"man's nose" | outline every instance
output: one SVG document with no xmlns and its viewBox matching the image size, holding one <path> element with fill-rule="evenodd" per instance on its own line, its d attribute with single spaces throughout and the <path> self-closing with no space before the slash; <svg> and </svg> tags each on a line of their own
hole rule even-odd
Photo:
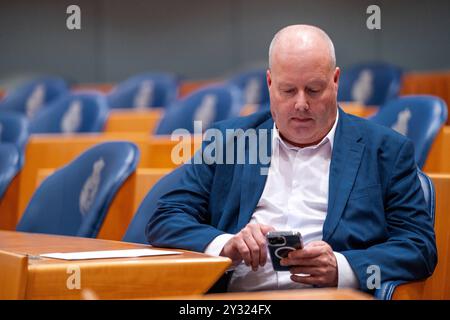
<svg viewBox="0 0 450 320">
<path fill-rule="evenodd" d="M 295 103 L 294 108 L 299 111 L 305 111 L 309 110 L 309 103 L 306 98 L 304 91 L 299 91 L 297 95 Z"/>
</svg>

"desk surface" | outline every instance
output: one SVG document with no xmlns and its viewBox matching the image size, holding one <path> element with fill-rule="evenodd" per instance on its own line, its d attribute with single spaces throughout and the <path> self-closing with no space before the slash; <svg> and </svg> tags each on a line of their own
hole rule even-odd
<svg viewBox="0 0 450 320">
<path fill-rule="evenodd" d="M 319 289 L 307 289 L 293 290 L 271 291 L 249 292 L 229 293 L 213 294 L 190 296 L 180 297 L 176 297 L 176 299 L 185 300 L 183 299 L 196 300 L 367 300 L 374 299 L 372 296 L 362 292 L 351 289 L 344 289 L 323 288 Z"/>
<path fill-rule="evenodd" d="M 199 294 L 206 292 L 224 272 L 230 263 L 230 259 L 219 257 L 213 257 L 198 253 L 180 250 L 181 255 L 129 258 L 82 260 L 71 261 L 43 258 L 37 256 L 42 253 L 107 250 L 133 249 L 149 247 L 145 245 L 106 240 L 61 236 L 4 231 L 0 231 L 0 249 L 11 253 L 27 255 L 29 259 L 26 292 L 26 299 L 82 299 L 82 289 L 88 289 L 93 292 L 101 299 L 120 299 Z M 80 288 L 69 289 L 75 282 L 75 270 L 78 270 Z"/>
</svg>

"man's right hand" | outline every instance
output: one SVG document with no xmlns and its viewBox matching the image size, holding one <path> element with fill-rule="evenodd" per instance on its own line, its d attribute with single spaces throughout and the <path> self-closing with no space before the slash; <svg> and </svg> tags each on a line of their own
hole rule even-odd
<svg viewBox="0 0 450 320">
<path fill-rule="evenodd" d="M 269 231 L 275 231 L 273 227 L 261 224 L 249 223 L 238 233 L 227 242 L 219 255 L 230 258 L 235 266 L 243 260 L 247 266 L 251 266 L 253 271 L 257 270 L 259 266 L 264 266 L 267 260 L 266 235 Z"/>
</svg>

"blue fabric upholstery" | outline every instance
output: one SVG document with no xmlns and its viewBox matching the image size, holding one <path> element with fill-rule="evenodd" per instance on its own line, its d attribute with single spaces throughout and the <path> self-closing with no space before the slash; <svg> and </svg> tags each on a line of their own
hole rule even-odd
<svg viewBox="0 0 450 320">
<path fill-rule="evenodd" d="M 270 102 L 269 95 L 269 91 L 267 85 L 267 80 L 266 75 L 267 69 L 257 69 L 238 74 L 229 80 L 229 83 L 234 85 L 238 87 L 242 92 L 243 104 L 250 104 L 265 105 Z"/>
<path fill-rule="evenodd" d="M 70 133 L 93 132 L 98 132 L 102 131 L 109 113 L 109 109 L 107 105 L 106 99 L 102 94 L 90 92 L 74 93 L 59 99 L 44 109 L 40 111 L 30 123 L 30 133 Z"/>
<path fill-rule="evenodd" d="M 148 244 L 145 234 L 145 230 L 149 220 L 155 211 L 157 206 L 157 203 L 162 196 L 173 189 L 177 187 L 186 167 L 181 166 L 163 177 L 157 182 L 146 196 L 140 205 L 132 221 L 129 226 L 125 235 L 122 241 Z"/>
<path fill-rule="evenodd" d="M 28 82 L 22 85 L 6 95 L 4 99 L 0 103 L 0 111 L 14 111 L 22 113 L 32 118 L 38 111 L 49 103 L 60 97 L 68 92 L 68 88 L 67 84 L 63 79 L 56 77 L 41 77 Z"/>
<path fill-rule="evenodd" d="M 395 66 L 388 64 L 379 62 L 356 65 L 348 69 L 343 69 L 340 78 L 339 82 L 338 101 L 356 101 L 365 105 L 373 105 L 380 106 L 397 97 L 399 93 L 401 84 L 402 70 Z"/>
<path fill-rule="evenodd" d="M 234 117 L 239 115 L 242 104 L 239 91 L 235 86 L 227 85 L 214 85 L 199 90 L 192 93 L 186 97 L 177 101 L 167 108 L 155 132 L 158 135 L 168 135 L 177 129 L 185 129 L 190 133 L 194 133 L 194 121 L 201 121 L 203 130 L 208 129 L 212 123 Z"/>
<path fill-rule="evenodd" d="M 148 73 L 134 76 L 119 84 L 116 87 L 107 97 L 109 108 L 136 108 L 159 107 L 165 107 L 177 99 L 178 91 L 178 80 L 174 75 L 161 73 Z"/>
<path fill-rule="evenodd" d="M 17 227 L 19 231 L 88 237 L 96 237 L 100 229 L 110 205 L 116 193 L 131 173 L 135 171 L 139 157 L 139 150 L 134 144 L 127 142 L 110 142 L 97 145 L 86 151 L 73 161 L 44 180 L 31 199 Z"/>
<path fill-rule="evenodd" d="M 16 145 L 20 150 L 24 150 L 23 149 L 28 139 L 28 125 L 29 127 L 28 119 L 23 115 L 19 113 L 11 112 L 0 113 L 0 143 L 12 143 Z"/>
<path fill-rule="evenodd" d="M 369 119 L 375 122 L 390 127 L 399 132 L 405 135 L 413 141 L 415 149 L 416 162 L 421 169 L 424 165 L 432 144 L 441 127 L 446 123 L 447 117 L 447 107 L 444 101 L 438 97 L 421 95 L 415 96 L 403 96 L 386 104 L 377 114 Z"/>
<path fill-rule="evenodd" d="M 19 150 L 15 144 L 7 143 L 1 143 L 0 146 L 0 200 L 2 198 L 9 185 L 12 180 L 21 169 L 21 163 L 19 154 Z"/>
<path fill-rule="evenodd" d="M 434 225 L 435 219 L 435 192 L 433 183 L 431 179 L 424 173 L 418 169 L 418 174 L 428 207 L 428 211 L 432 220 Z M 404 281 L 387 281 L 382 283 L 380 288 L 375 290 L 374 296 L 378 299 L 385 300 L 391 300 L 396 287 L 407 282 Z"/>
</svg>

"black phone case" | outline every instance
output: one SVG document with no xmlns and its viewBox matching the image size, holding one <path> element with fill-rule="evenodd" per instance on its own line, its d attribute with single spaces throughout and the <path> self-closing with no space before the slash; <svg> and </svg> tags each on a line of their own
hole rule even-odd
<svg viewBox="0 0 450 320">
<path fill-rule="evenodd" d="M 297 249 L 301 249 L 303 247 L 302 242 L 301 236 L 294 234 L 288 235 L 283 235 L 286 240 L 286 244 L 281 246 L 272 245 L 268 242 L 268 247 L 272 262 L 273 267 L 275 271 L 289 271 L 290 266 L 281 266 L 280 261 L 281 259 L 277 256 L 287 257 L 288 253 L 293 250 L 287 248 L 283 250 L 284 247 L 288 247 Z"/>
</svg>

